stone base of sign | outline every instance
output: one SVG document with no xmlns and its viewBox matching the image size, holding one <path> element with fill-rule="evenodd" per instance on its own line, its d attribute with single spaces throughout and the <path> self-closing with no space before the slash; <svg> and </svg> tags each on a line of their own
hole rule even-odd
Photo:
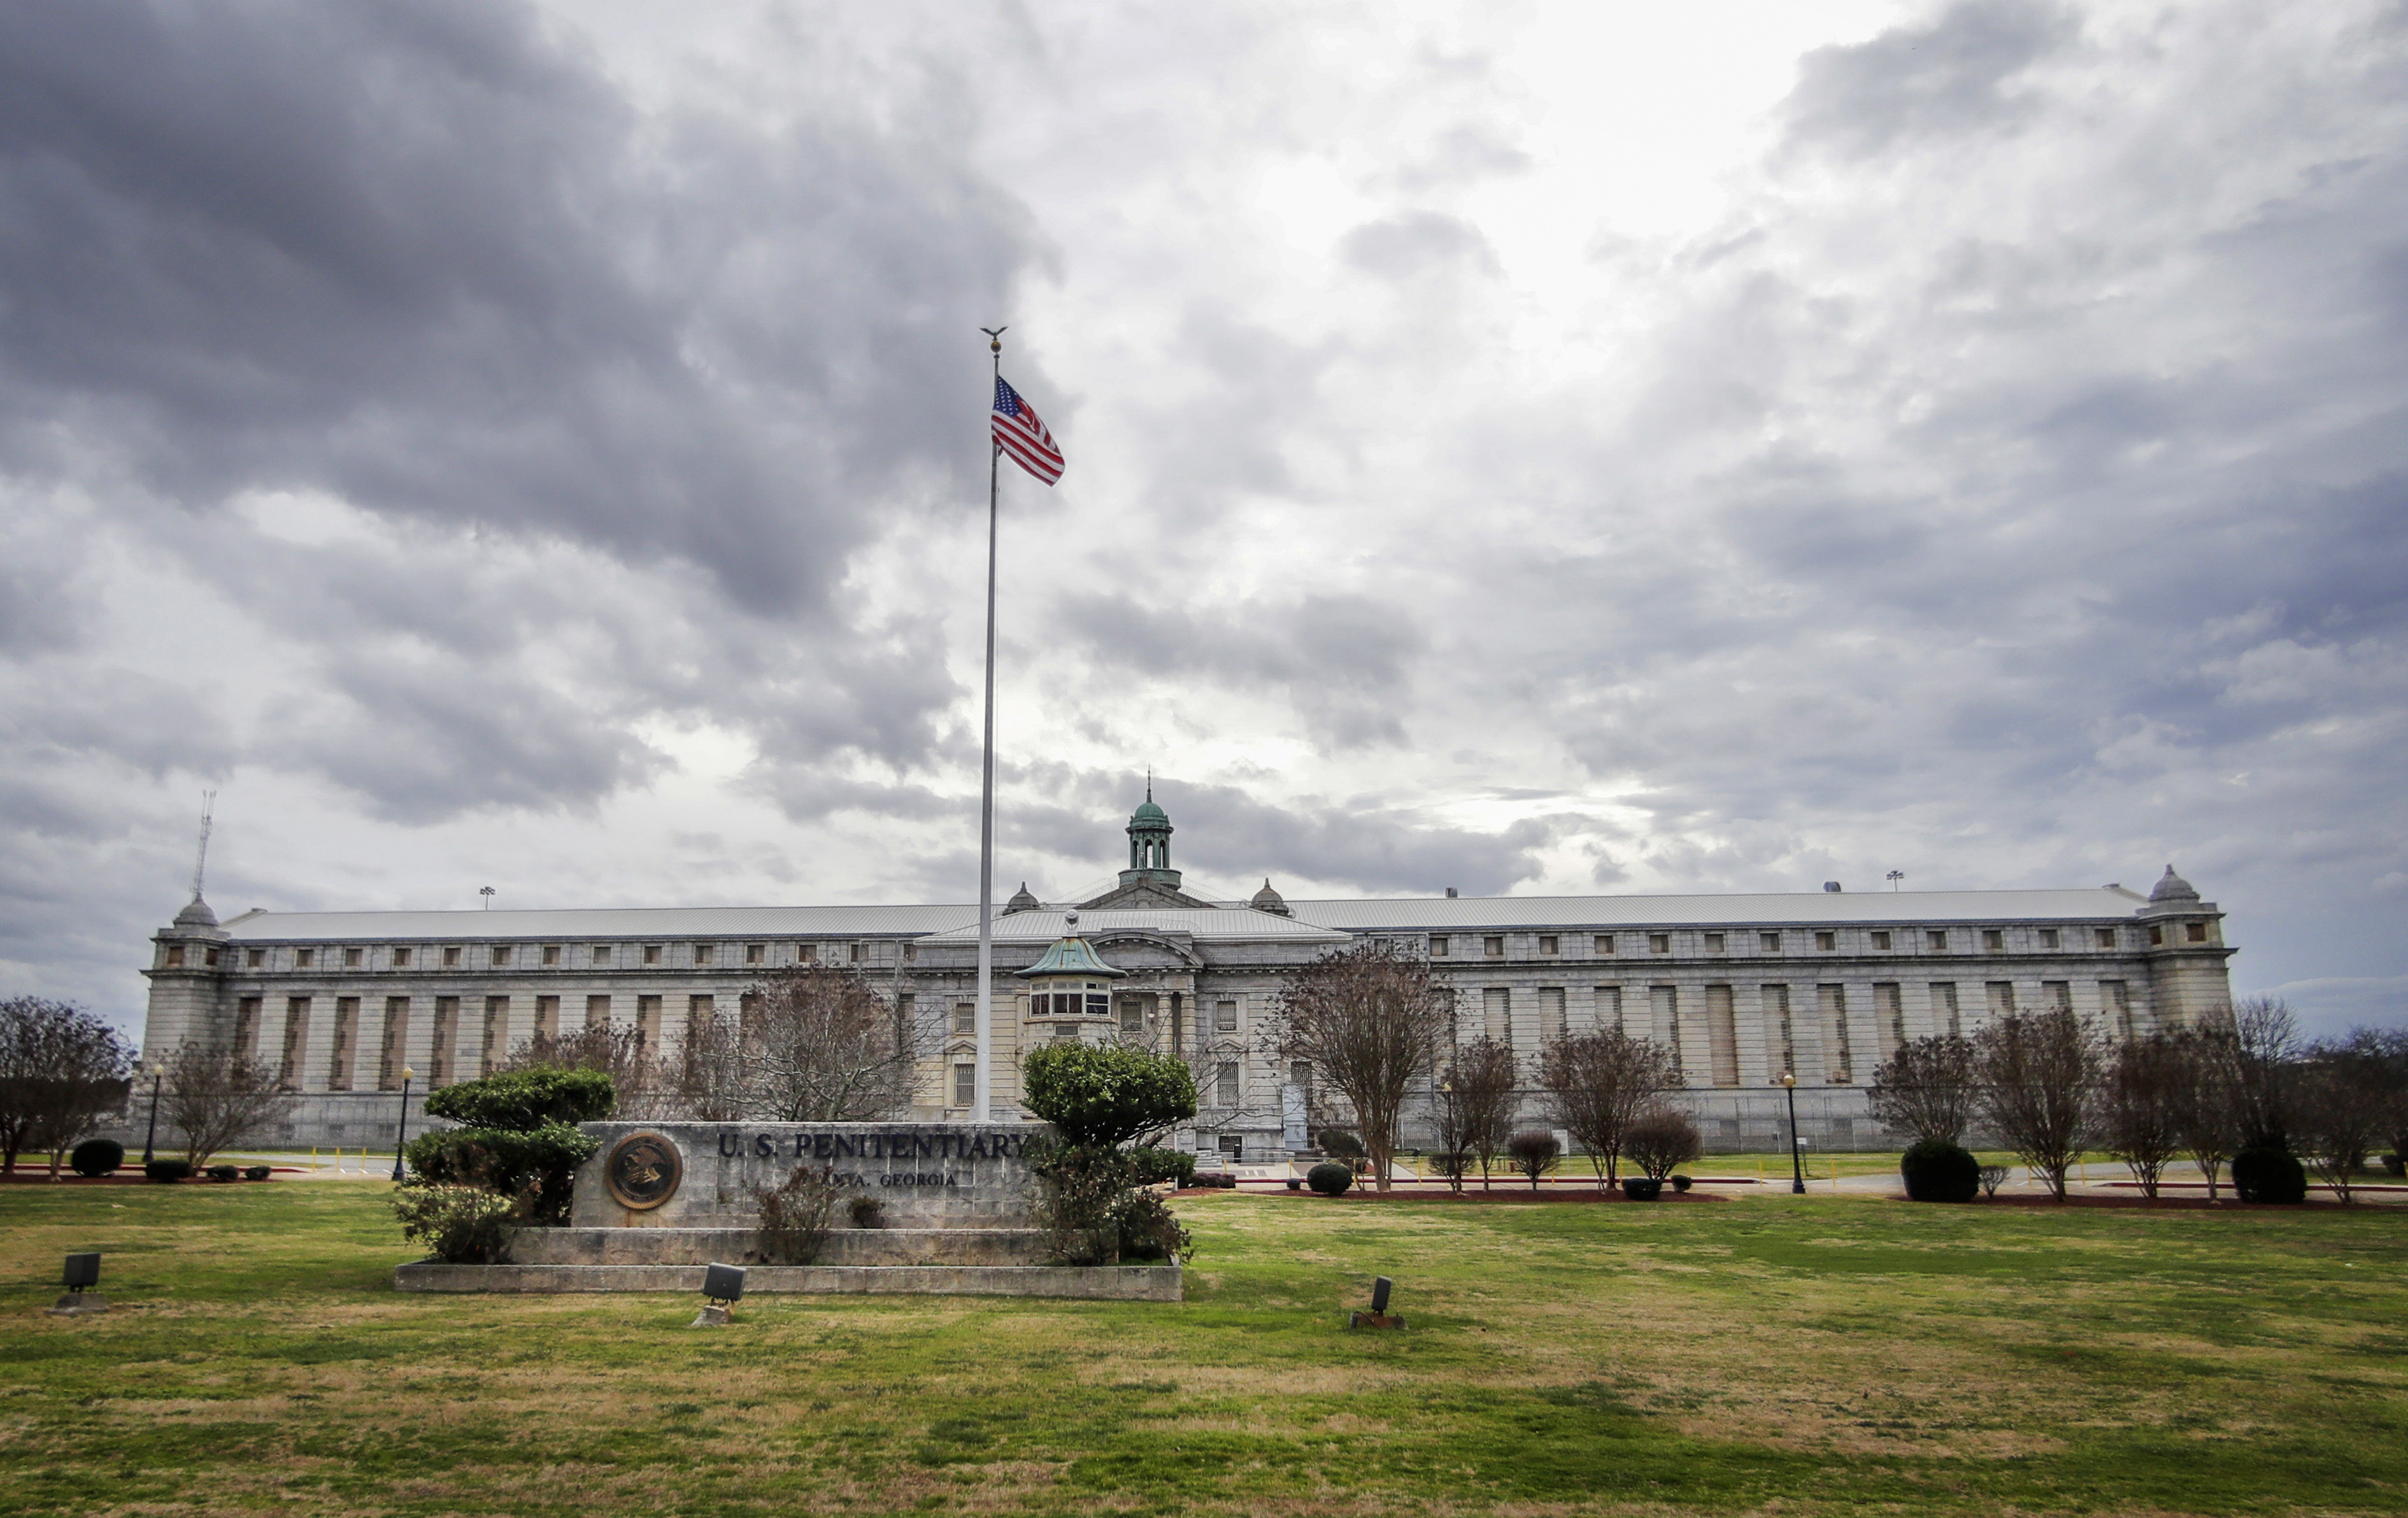
<svg viewBox="0 0 2408 1518">
<path fill-rule="evenodd" d="M 103 1313 L 109 1311 L 109 1305 L 104 1297 L 93 1293 L 70 1293 L 60 1297 L 54 1306 L 47 1311 L 50 1315 L 71 1316 Z"/>
<path fill-rule="evenodd" d="M 764 1263 L 753 1230 L 723 1228 L 527 1227 L 514 1230 L 509 1247 L 508 1263 L 527 1266 L 686 1265 L 716 1261 L 751 1266 Z M 827 1234 L 815 1265 L 872 1267 L 929 1265 L 1035 1266 L 1046 1264 L 1052 1237 L 1045 1230 L 1029 1228 L 837 1228 Z"/>
<path fill-rule="evenodd" d="M 711 1304 L 703 1308 L 689 1327 L 727 1326 L 731 1321 L 731 1310 L 724 1305 Z"/>
<path fill-rule="evenodd" d="M 999 1296 L 1177 1302 L 1183 1299 L 1182 1269 L 1175 1265 L 1073 1267 L 1064 1266 L 823 1266 L 746 1267 L 745 1295 L 797 1293 Z M 395 1268 L 395 1289 L 408 1292 L 535 1294 L 598 1292 L 700 1293 L 706 1265 L 465 1265 L 423 1260 Z"/>
</svg>

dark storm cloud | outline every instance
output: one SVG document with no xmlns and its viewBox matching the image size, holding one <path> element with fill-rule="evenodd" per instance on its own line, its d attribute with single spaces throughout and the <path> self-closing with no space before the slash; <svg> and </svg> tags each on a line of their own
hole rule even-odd
<svg viewBox="0 0 2408 1518">
<path fill-rule="evenodd" d="M 1859 45 L 1816 49 L 1800 59 L 1799 82 L 1787 104 L 1791 134 L 1796 141 L 1829 147 L 1849 157 L 1869 158 L 1911 140 L 1954 136 L 2015 124 L 2035 107 L 2012 88 L 2017 76 L 2043 56 L 2078 37 L 2079 24 L 2066 10 L 2036 0 L 1960 0 L 1926 25 L 1895 28 Z"/>
<path fill-rule="evenodd" d="M 1145 604 L 1114 595 L 1087 594 L 1067 597 L 1056 607 L 1058 619 L 1102 662 L 1163 679 L 1199 674 L 1240 691 L 1284 687 L 1303 722 L 1320 741 L 1340 750 L 1406 741 L 1398 712 L 1405 707 L 1411 667 L 1427 647 L 1426 636 L 1407 613 L 1390 602 L 1359 594 L 1315 594 L 1285 605 L 1245 604 L 1211 609 Z"/>
<path fill-rule="evenodd" d="M 959 335 L 1006 306 L 1030 246 L 1023 214 L 962 163 L 959 123 L 904 109 L 890 128 L 834 102 L 774 135 L 697 111 L 639 117 L 585 57 L 510 4 L 208 6 L 166 3 L 0 10 L 0 447 L 20 475 L 64 471 L 99 444 L 164 494 L 199 507 L 249 488 L 324 487 L 378 509 L 565 534 L 631 558 L 667 554 L 703 565 L 739 606 L 817 609 L 881 495 L 976 462 L 941 397 L 976 393 Z"/>
</svg>

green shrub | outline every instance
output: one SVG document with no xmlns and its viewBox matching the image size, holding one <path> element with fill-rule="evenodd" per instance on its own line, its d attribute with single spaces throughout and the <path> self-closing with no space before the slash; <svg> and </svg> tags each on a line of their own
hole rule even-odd
<svg viewBox="0 0 2408 1518">
<path fill-rule="evenodd" d="M 221 1182 L 231 1182 L 240 1179 L 241 1167 L 232 1164 L 216 1164 L 207 1167 L 206 1173 L 211 1181 Z"/>
<path fill-rule="evenodd" d="M 1129 1156 L 1138 1184 L 1148 1185 L 1169 1180 L 1182 1189 L 1191 1184 L 1196 1171 L 1197 1157 L 1192 1153 L 1164 1148 L 1148 1146 L 1129 1151 Z"/>
<path fill-rule="evenodd" d="M 1982 1167 L 1975 1156 L 1953 1142 L 1937 1138 L 1921 1140 L 1905 1151 L 1901 1160 L 1901 1171 L 1908 1196 L 1912 1200 L 1928 1202 L 1968 1203 L 1974 1199 L 1982 1185 Z"/>
<path fill-rule="evenodd" d="M 1358 1136 L 1348 1130 L 1331 1128 L 1323 1130 L 1317 1137 L 1317 1142 L 1323 1153 L 1336 1159 L 1352 1159 L 1363 1157 L 1366 1153 L 1365 1146 Z"/>
<path fill-rule="evenodd" d="M 2230 1162 L 2232 1181 L 2235 1192 L 2243 1202 L 2280 1204 L 2300 1204 L 2306 1199 L 2306 1176 L 2300 1160 L 2283 1150 L 2268 1148 L 2243 1150 Z"/>
<path fill-rule="evenodd" d="M 112 1174 L 122 1164 L 125 1154 L 124 1146 L 112 1139 L 97 1138 L 85 1140 L 75 1147 L 70 1157 L 71 1167 L 77 1174 L 90 1178 L 105 1177 Z"/>
<path fill-rule="evenodd" d="M 394 1191 L 391 1203 L 407 1239 L 424 1240 L 433 1257 L 450 1263 L 501 1263 L 507 1258 L 507 1245 L 514 1210 L 513 1199 L 477 1186 L 438 1183 L 421 1179 L 407 1182 Z"/>
<path fill-rule="evenodd" d="M 1351 1165 L 1326 1160 L 1311 1167 L 1305 1178 L 1306 1186 L 1318 1194 L 1334 1197 L 1341 1195 L 1352 1186 L 1354 1177 Z"/>
<path fill-rule="evenodd" d="M 272 1172 L 271 1167 L 265 1165 L 254 1165 L 245 1168 L 244 1175 L 247 1180 L 254 1181 L 264 1181 L 270 1179 Z"/>
<path fill-rule="evenodd" d="M 1140 1191 L 1125 1194 L 1112 1210 L 1118 1233 L 1119 1255 L 1124 1260 L 1180 1262 L 1192 1256 L 1193 1239 L 1160 1196 L 1151 1192 Z"/>
<path fill-rule="evenodd" d="M 886 1223 L 884 1206 L 881 1198 L 869 1196 L 860 1196 L 853 1198 L 848 1204 L 848 1215 L 853 1225 L 857 1228 L 873 1229 L 884 1227 Z"/>
<path fill-rule="evenodd" d="M 154 1182 L 169 1183 L 184 1181 L 192 1176 L 194 1167 L 188 1159 L 174 1158 L 170 1159 L 154 1159 L 145 1164 L 144 1170 L 146 1179 Z"/>
<path fill-rule="evenodd" d="M 1182 1060 L 1127 1046 L 1064 1041 L 1040 1045 L 1022 1057 L 1023 1104 L 1038 1118 L 1054 1125 L 1062 1141 L 1074 1148 L 1113 1148 L 1194 1116 L 1197 1103 L 1192 1074 Z"/>
<path fill-rule="evenodd" d="M 598 1140 L 575 1127 L 555 1124 L 530 1131 L 463 1128 L 425 1135 L 409 1142 L 405 1154 L 409 1168 L 433 1184 L 477 1186 L 514 1201 L 523 1221 L 544 1225 L 566 1221 L 576 1169 L 599 1148 Z"/>
<path fill-rule="evenodd" d="M 572 1124 L 607 1118 L 616 1104 L 613 1079 L 604 1071 L 540 1067 L 495 1074 L 437 1089 L 426 1097 L 425 1112 L 474 1129 L 530 1132 L 556 1124 Z"/>
</svg>

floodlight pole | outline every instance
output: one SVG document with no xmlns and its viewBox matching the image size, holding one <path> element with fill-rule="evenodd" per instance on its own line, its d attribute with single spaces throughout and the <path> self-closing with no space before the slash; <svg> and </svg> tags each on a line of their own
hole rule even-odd
<svg viewBox="0 0 2408 1518">
<path fill-rule="evenodd" d="M 406 1145 L 408 1105 L 413 1070 L 405 1066 L 396 1138 L 396 1157 L 391 1179 L 396 1185 L 405 1180 L 403 1151 Z"/>
<path fill-rule="evenodd" d="M 154 1061 L 150 1070 L 153 1077 L 153 1091 L 150 1110 L 143 1162 L 146 1168 L 154 1162 L 156 1124 L 165 1067 Z"/>
<path fill-rule="evenodd" d="M 1789 1126 L 1789 1146 L 1793 1162 L 1793 1195 L 1805 1195 L 1806 1189 L 1802 1175 L 1802 1164 L 1799 1145 L 1795 1100 L 1796 1077 L 1793 1072 L 1783 1071 L 1779 1082 L 1784 1086 L 1787 1101 Z"/>
<path fill-rule="evenodd" d="M 992 879 L 995 751 L 995 709 L 998 517 L 998 487 L 1000 443 L 994 438 L 991 423 L 989 545 L 984 652 L 983 737 L 982 779 L 977 982 L 974 1019 L 975 1052 L 973 1123 L 987 1124 L 991 1115 L 993 920 Z M 999 385 L 1000 329 L 982 329 L 990 337 L 992 381 L 989 394 L 991 412 Z"/>
</svg>

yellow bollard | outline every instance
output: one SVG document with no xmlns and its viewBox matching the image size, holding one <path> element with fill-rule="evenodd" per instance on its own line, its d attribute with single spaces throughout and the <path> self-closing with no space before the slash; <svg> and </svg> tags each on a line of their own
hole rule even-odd
<svg viewBox="0 0 2408 1518">
<path fill-rule="evenodd" d="M 317 1148 L 313 1146 L 311 1152 L 310 1169 L 314 1175 L 319 1168 L 318 1153 Z"/>
</svg>

